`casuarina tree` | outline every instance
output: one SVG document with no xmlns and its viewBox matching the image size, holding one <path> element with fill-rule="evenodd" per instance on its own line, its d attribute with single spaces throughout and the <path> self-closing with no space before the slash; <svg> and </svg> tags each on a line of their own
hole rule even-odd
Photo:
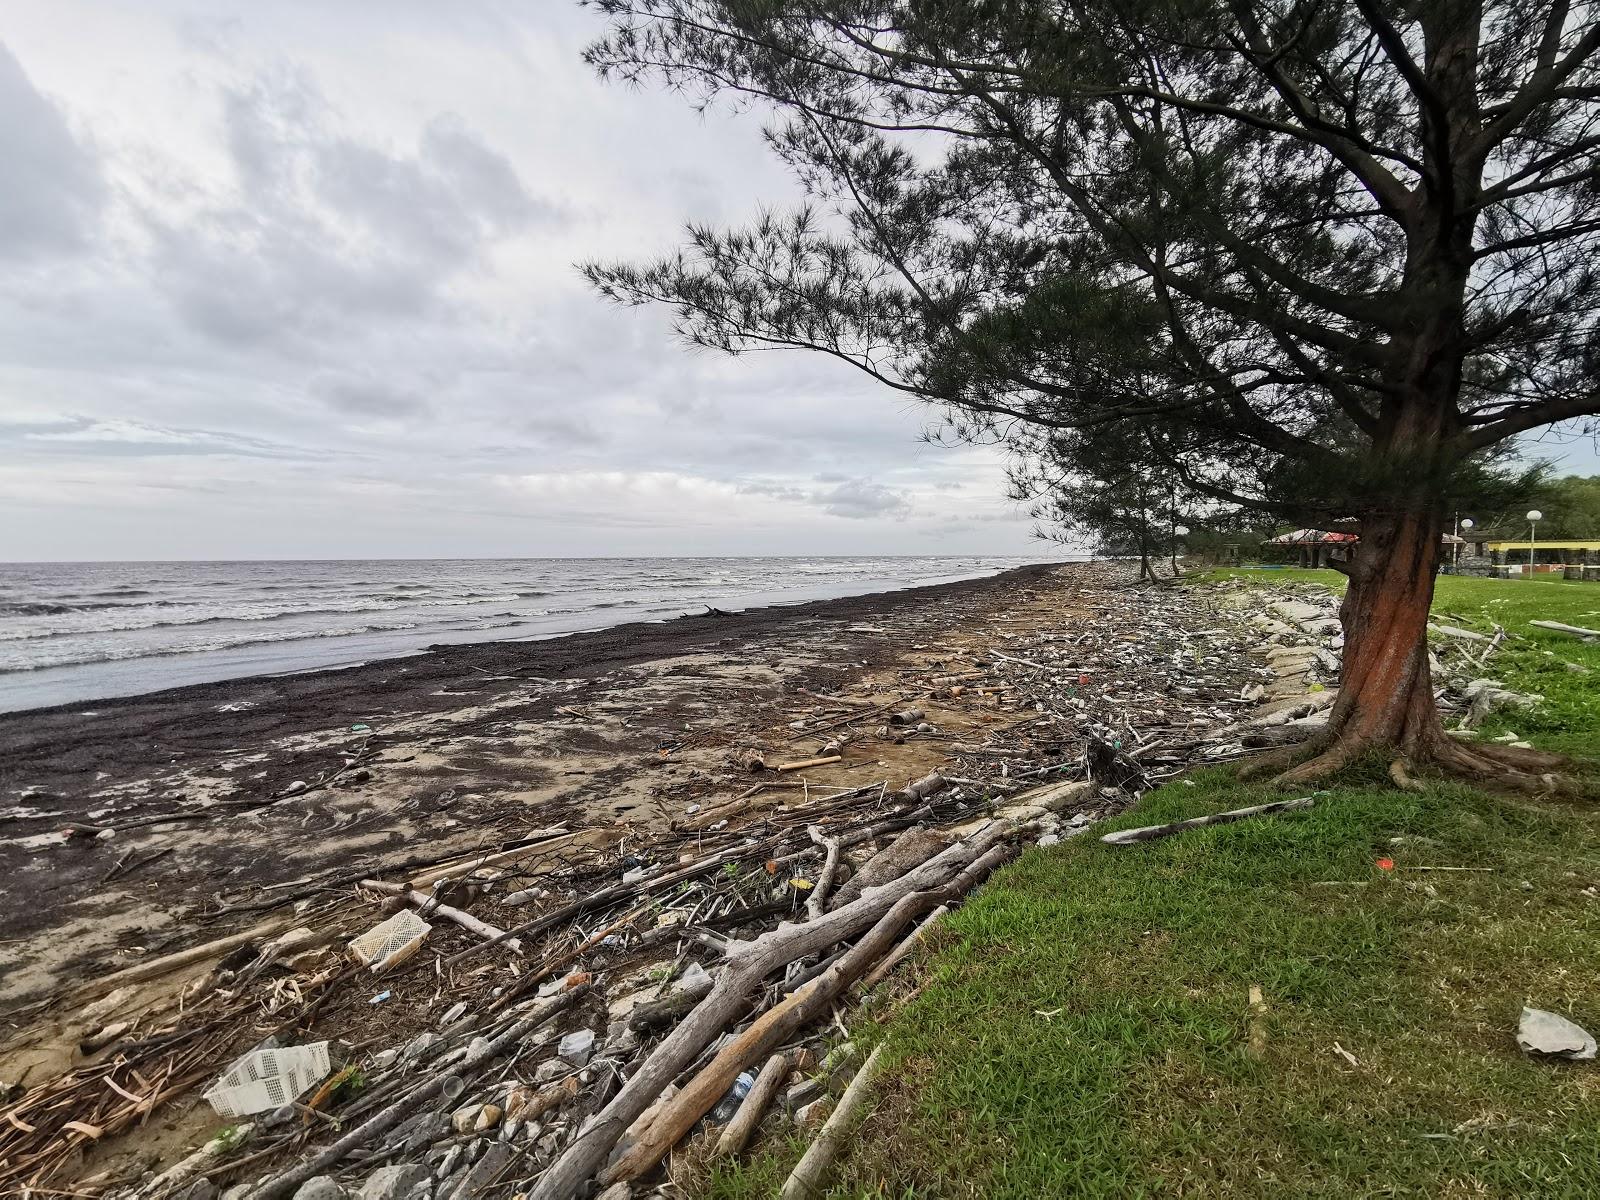
<svg viewBox="0 0 1600 1200">
<path fill-rule="evenodd" d="M 1595 4 L 1540 0 L 591 0 L 609 22 L 588 58 L 605 75 L 765 111 L 770 145 L 811 192 L 811 206 L 729 230 L 691 227 L 686 247 L 657 263 L 588 267 L 599 290 L 620 302 L 669 304 L 688 340 L 731 352 L 783 346 L 827 353 L 940 408 L 956 432 L 1035 440 L 1107 426 L 1196 494 L 1307 523 L 1355 519 L 1361 534 L 1342 611 L 1346 640 L 1339 693 L 1326 732 L 1272 766 L 1285 781 L 1309 781 L 1367 752 L 1535 789 L 1561 761 L 1533 751 L 1461 744 L 1445 734 L 1435 708 L 1424 635 L 1449 505 L 1493 502 L 1495 449 L 1531 430 L 1600 414 L 1596 301 L 1600 293 L 1600 17 Z"/>
</svg>

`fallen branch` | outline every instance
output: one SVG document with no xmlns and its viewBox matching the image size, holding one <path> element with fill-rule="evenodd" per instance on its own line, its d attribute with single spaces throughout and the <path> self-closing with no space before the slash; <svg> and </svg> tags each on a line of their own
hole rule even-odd
<svg viewBox="0 0 1600 1200">
<path fill-rule="evenodd" d="M 941 905 L 928 915 L 926 919 L 892 951 L 867 975 L 862 984 L 863 990 L 869 990 L 884 979 L 894 968 L 901 961 L 915 949 L 935 923 L 949 911 L 948 905 Z"/>
<path fill-rule="evenodd" d="M 151 979 L 213 957 L 218 958 L 251 942 L 283 932 L 294 923 L 292 918 L 285 917 L 266 922 L 244 932 L 231 935 L 109 974 L 87 982 L 70 994 L 74 1000 L 80 1001 L 124 985 Z"/>
<path fill-rule="evenodd" d="M 853 946 L 817 977 L 789 994 L 725 1047 L 668 1102 L 646 1128 L 636 1131 L 634 1144 L 601 1174 L 602 1184 L 635 1179 L 651 1170 L 720 1098 L 748 1065 L 815 1019 L 825 1015 L 835 1000 L 887 949 L 900 930 L 921 911 L 967 892 L 1010 855 L 1009 847 L 996 844 L 941 888 L 905 895 Z"/>
<path fill-rule="evenodd" d="M 1600 639 L 1600 630 L 1589 629 L 1552 621 L 1540 620 L 1533 620 L 1528 623 L 1532 626 L 1565 634 L 1585 640 Z"/>
<path fill-rule="evenodd" d="M 824 865 L 806 903 L 808 918 L 814 921 L 823 915 L 827 898 L 837 872 L 841 851 L 840 840 L 826 837 L 819 826 L 810 826 L 807 831 L 812 840 L 825 851 Z"/>
<path fill-rule="evenodd" d="M 1156 826 L 1132 828 L 1103 835 L 1101 841 L 1109 845 L 1125 845 L 1162 838 L 1188 830 L 1207 826 L 1225 824 L 1260 816 L 1313 807 L 1315 803 L 1314 796 L 1299 799 L 1269 803 Z"/>
<path fill-rule="evenodd" d="M 880 1042 L 846 1089 L 837 1106 L 786 1181 L 780 1194 L 781 1200 L 806 1200 L 823 1192 L 823 1184 L 837 1157 L 839 1149 L 867 1096 L 880 1067 L 883 1046 Z"/>
<path fill-rule="evenodd" d="M 394 884 L 376 880 L 363 880 L 361 886 L 376 891 L 405 898 L 424 916 L 437 915 L 480 936 L 490 943 L 505 943 L 514 953 L 521 953 L 522 947 L 520 940 L 497 927 L 452 906 L 438 902 L 435 898 L 401 884 Z"/>
<path fill-rule="evenodd" d="M 416 876 L 409 881 L 409 886 L 418 891 L 426 891 L 437 882 L 470 874 L 479 869 L 513 863 L 563 844 L 579 836 L 582 831 L 569 832 L 565 826 L 532 831 L 526 836 L 534 840 L 512 849 L 458 858 Z"/>
<path fill-rule="evenodd" d="M 826 765 L 841 761 L 842 756 L 834 754 L 821 756 L 779 764 L 774 770 L 780 773 Z"/>
</svg>

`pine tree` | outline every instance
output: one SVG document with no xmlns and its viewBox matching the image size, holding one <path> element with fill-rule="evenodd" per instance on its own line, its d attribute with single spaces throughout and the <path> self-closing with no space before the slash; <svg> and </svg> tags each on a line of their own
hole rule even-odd
<svg viewBox="0 0 1600 1200">
<path fill-rule="evenodd" d="M 1194 493 L 1307 524 L 1355 518 L 1361 531 L 1342 612 L 1346 637 L 1340 691 L 1325 734 L 1274 764 L 1284 781 L 1308 782 L 1369 751 L 1533 789 L 1561 760 L 1533 751 L 1462 745 L 1444 734 L 1434 703 L 1424 636 L 1449 502 L 1488 502 L 1498 480 L 1484 458 L 1521 433 L 1598 414 L 1596 310 L 1600 233 L 1600 17 L 1594 4 L 1551 0 L 593 0 L 610 25 L 588 58 L 606 76 L 661 83 L 705 104 L 721 96 L 771 112 L 770 145 L 812 192 L 813 206 L 728 231 L 692 227 L 687 248 L 656 264 L 589 266 L 591 281 L 618 302 L 669 304 L 689 341 L 733 352 L 776 346 L 824 352 L 942 410 L 955 432 L 1033 441 L 1110 426 Z"/>
</svg>

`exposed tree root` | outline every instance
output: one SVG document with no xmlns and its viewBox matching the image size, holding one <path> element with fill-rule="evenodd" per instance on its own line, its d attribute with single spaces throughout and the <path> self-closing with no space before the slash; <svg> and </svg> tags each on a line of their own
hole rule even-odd
<svg viewBox="0 0 1600 1200">
<path fill-rule="evenodd" d="M 1489 789 L 1538 795 L 1565 794 L 1577 788 L 1563 773 L 1572 761 L 1558 754 L 1512 746 L 1480 746 L 1440 733 L 1401 744 L 1368 738 L 1340 738 L 1324 731 L 1292 746 L 1283 747 L 1250 761 L 1237 772 L 1241 782 L 1267 779 L 1278 787 L 1304 787 L 1322 782 L 1368 754 L 1389 757 L 1389 777 L 1396 786 L 1414 793 L 1426 789 L 1418 774 L 1435 774 Z"/>
<path fill-rule="evenodd" d="M 1406 760 L 1402 758 L 1397 758 L 1390 764 L 1389 774 L 1394 783 L 1403 790 L 1418 791 L 1425 790 L 1424 786 L 1410 774 Z"/>
<path fill-rule="evenodd" d="M 1571 763 L 1561 755 L 1499 745 L 1477 745 L 1460 742 L 1440 731 L 1437 735 L 1414 738 L 1409 746 L 1352 736 L 1340 738 L 1324 733 L 1255 760 L 1238 773 L 1241 780 L 1269 777 L 1279 787 L 1302 787 L 1323 782 L 1366 755 L 1384 752 L 1392 756 L 1387 774 L 1398 788 L 1422 792 L 1426 786 L 1417 776 L 1424 773 L 1462 780 L 1487 789 L 1545 795 L 1570 793 L 1578 789 L 1574 781 L 1559 772 Z"/>
<path fill-rule="evenodd" d="M 1237 777 L 1243 781 L 1277 777 L 1287 770 L 1318 755 L 1335 741 L 1326 731 L 1320 732 L 1301 742 L 1277 749 L 1254 758 L 1237 772 Z"/>
<path fill-rule="evenodd" d="M 1458 746 L 1471 749 L 1477 755 L 1521 770 L 1541 773 L 1565 771 L 1572 766 L 1571 760 L 1563 755 L 1538 750 L 1490 743 L 1465 742 L 1449 739 Z"/>
</svg>

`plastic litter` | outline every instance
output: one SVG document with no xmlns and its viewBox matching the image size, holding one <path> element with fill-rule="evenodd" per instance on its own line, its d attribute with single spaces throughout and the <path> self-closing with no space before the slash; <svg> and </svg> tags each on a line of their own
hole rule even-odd
<svg viewBox="0 0 1600 1200">
<path fill-rule="evenodd" d="M 374 973 L 378 973 L 407 959 L 419 949 L 432 927 L 409 909 L 402 909 L 350 942 L 348 947 L 358 962 L 370 966 Z"/>
<path fill-rule="evenodd" d="M 328 1041 L 322 1041 L 302 1046 L 252 1050 L 233 1062 L 204 1095 L 216 1113 L 225 1118 L 247 1116 L 279 1108 L 299 1098 L 329 1072 Z"/>
<path fill-rule="evenodd" d="M 725 1124 L 733 1118 L 741 1103 L 755 1085 L 755 1075 L 742 1071 L 728 1091 L 712 1110 L 709 1116 L 710 1124 Z"/>
<path fill-rule="evenodd" d="M 1587 1060 L 1596 1058 L 1597 1040 L 1584 1029 L 1566 1018 L 1552 1012 L 1524 1007 L 1521 1013 L 1517 1034 L 1518 1044 L 1525 1053 L 1546 1055 L 1575 1060 Z"/>
</svg>

